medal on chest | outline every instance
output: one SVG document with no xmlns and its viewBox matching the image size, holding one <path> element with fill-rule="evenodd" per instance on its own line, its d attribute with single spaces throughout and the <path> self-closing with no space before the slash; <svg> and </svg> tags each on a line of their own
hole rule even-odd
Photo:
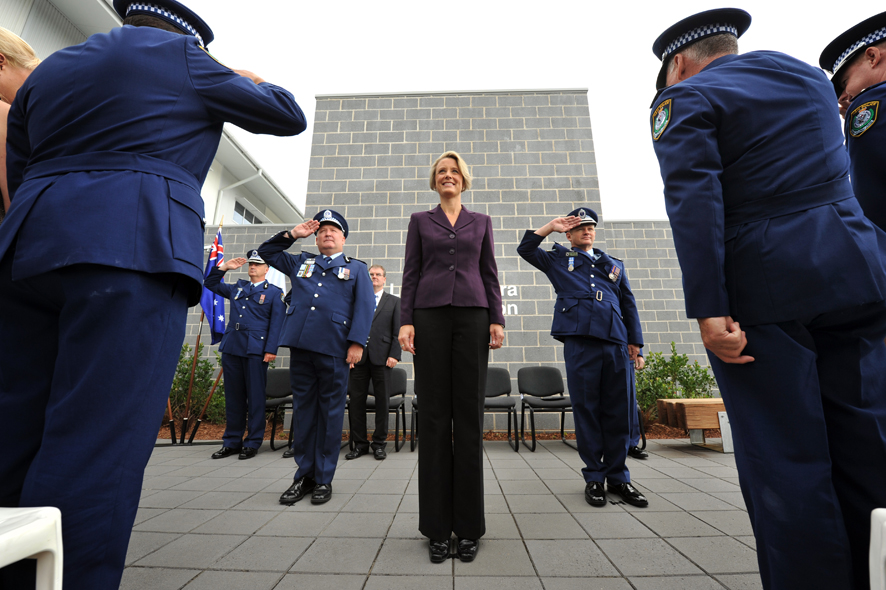
<svg viewBox="0 0 886 590">
<path fill-rule="evenodd" d="M 611 269 L 609 274 L 608 276 L 611 281 L 615 282 L 618 280 L 620 273 L 620 269 L 619 267 L 614 265 Z"/>
<path fill-rule="evenodd" d="M 350 270 L 346 268 L 342 267 L 340 267 L 337 275 L 339 279 L 344 280 L 349 280 L 350 276 Z"/>
<path fill-rule="evenodd" d="M 259 299 L 259 303 L 260 305 L 264 303 L 265 299 L 265 294 L 261 294 L 260 298 Z"/>
<path fill-rule="evenodd" d="M 238 288 L 237 293 L 236 293 L 234 298 L 235 300 L 239 299 L 243 291 L 243 289 L 242 288 Z"/>
<path fill-rule="evenodd" d="M 576 254 L 575 252 L 568 252 L 566 254 L 568 261 L 568 271 L 570 272 L 574 271 Z"/>
<path fill-rule="evenodd" d="M 315 258 L 305 260 L 300 267 L 298 272 L 296 276 L 298 278 L 306 278 L 310 277 L 313 273 L 314 268 L 315 264 Z"/>
</svg>

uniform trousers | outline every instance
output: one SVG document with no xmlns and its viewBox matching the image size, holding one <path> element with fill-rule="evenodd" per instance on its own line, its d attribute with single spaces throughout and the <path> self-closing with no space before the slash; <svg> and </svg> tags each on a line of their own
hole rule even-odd
<svg viewBox="0 0 886 590">
<path fill-rule="evenodd" d="M 593 482 L 617 484 L 630 482 L 630 475 L 626 465 L 631 420 L 629 415 L 630 385 L 628 346 L 594 338 L 578 336 L 567 336 L 564 340 L 564 353 L 569 391 L 575 420 L 576 440 L 579 454 L 585 465 L 582 472 L 587 483 Z"/>
<path fill-rule="evenodd" d="M 756 360 L 744 365 L 725 364 L 709 353 L 730 421 L 741 488 L 755 534 L 761 577 L 766 590 L 814 589 L 868 589 L 868 550 L 871 510 L 886 506 L 886 348 L 886 306 L 882 302 L 821 315 L 811 320 L 745 327 L 748 342 L 744 352 Z"/>
<path fill-rule="evenodd" d="M 383 365 L 373 365 L 368 360 L 350 370 L 349 379 L 349 405 L 350 439 L 358 449 L 384 449 L 386 445 L 389 416 L 389 386 L 391 382 L 393 369 Z M 370 445 L 367 435 L 367 419 L 366 410 L 369 384 L 371 378 L 375 400 L 375 428 Z"/>
<path fill-rule="evenodd" d="M 415 390 L 421 401 L 418 421 L 420 437 L 418 466 L 419 474 L 419 531 L 431 540 L 448 540 L 454 532 L 459 538 L 478 539 L 485 534 L 483 475 L 483 420 L 489 348 L 489 313 L 487 308 L 445 307 L 414 310 L 415 348 L 414 364 L 416 373 Z"/>
<path fill-rule="evenodd" d="M 165 408 L 185 331 L 187 303 L 185 290 L 176 275 L 151 274 L 97 265 L 74 265 L 26 279 L 11 281 L 11 251 L 0 264 L 0 416 L 5 417 L 5 434 L 9 440 L 0 463 L 0 507 L 56 506 L 61 510 L 64 551 L 64 580 L 65 590 L 118 588 L 139 500 L 145 467 L 150 457 Z M 0 570 L 0 588 L 34 589 L 33 562 Z"/>
<path fill-rule="evenodd" d="M 630 393 L 629 408 L 630 430 L 630 435 L 629 439 L 631 447 L 638 447 L 641 441 L 640 422 L 640 417 L 638 411 L 638 405 L 636 395 L 636 374 L 632 361 L 628 368 L 630 380 Z"/>
<path fill-rule="evenodd" d="M 347 392 L 349 366 L 343 354 L 341 358 L 296 348 L 291 348 L 290 382 L 293 396 L 293 416 L 292 427 L 294 431 L 292 447 L 295 461 L 298 467 L 294 480 L 306 476 L 321 484 L 330 484 L 333 479 L 341 447 L 342 430 Z"/>
<path fill-rule="evenodd" d="M 266 389 L 268 363 L 263 362 L 263 357 L 246 357 L 223 353 L 222 362 L 224 377 L 224 385 L 226 421 L 226 427 L 223 437 L 223 447 L 238 448 L 242 446 L 257 449 L 262 445 L 266 423 L 265 417 Z M 248 425 L 248 437 L 242 439 Z"/>
</svg>

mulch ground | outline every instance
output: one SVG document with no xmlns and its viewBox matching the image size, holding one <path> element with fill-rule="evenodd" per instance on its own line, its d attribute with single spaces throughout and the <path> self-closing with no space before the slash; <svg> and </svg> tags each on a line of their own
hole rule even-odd
<svg viewBox="0 0 886 590">
<path fill-rule="evenodd" d="M 683 439 L 688 438 L 688 432 L 682 429 L 674 428 L 657 423 L 653 423 L 646 426 L 646 439 Z M 194 440 L 221 440 L 225 429 L 224 425 L 202 423 L 196 435 Z M 488 431 L 484 435 L 484 440 L 491 441 L 498 441 L 507 440 L 507 432 Z M 540 440 L 560 440 L 559 432 L 537 432 L 536 438 Z M 158 434 L 158 439 L 170 439 L 170 433 L 167 422 L 163 424 Z M 720 438 L 720 429 L 708 429 L 704 431 L 705 438 Z M 289 435 L 278 426 L 276 440 L 286 440 Z M 271 425 L 267 424 L 265 435 L 265 440 L 271 440 Z M 176 422 L 176 436 L 181 437 L 181 423 Z M 575 440 L 575 433 L 566 432 L 566 439 Z M 193 421 L 189 426 L 188 438 L 193 427 Z M 388 440 L 393 442 L 394 436 L 390 433 Z M 347 435 L 343 434 L 342 440 L 347 440 Z M 407 440 L 409 435 L 407 431 Z"/>
</svg>

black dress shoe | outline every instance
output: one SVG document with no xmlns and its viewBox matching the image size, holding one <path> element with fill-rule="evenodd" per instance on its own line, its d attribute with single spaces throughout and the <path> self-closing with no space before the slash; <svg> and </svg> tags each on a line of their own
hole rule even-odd
<svg viewBox="0 0 886 590">
<path fill-rule="evenodd" d="M 618 495 L 628 504 L 638 507 L 648 507 L 648 500 L 635 488 L 629 483 L 623 483 L 619 484 L 609 484 L 607 490 Z"/>
<path fill-rule="evenodd" d="M 243 460 L 250 459 L 256 456 L 257 452 L 257 449 L 245 447 L 243 447 L 239 455 L 238 459 Z"/>
<path fill-rule="evenodd" d="M 587 503 L 593 506 L 605 506 L 606 502 L 604 487 L 601 482 L 590 482 L 586 484 L 585 497 Z"/>
<path fill-rule="evenodd" d="M 638 459 L 648 459 L 648 453 L 644 450 L 641 449 L 637 446 L 631 446 L 628 450 L 628 455 L 633 458 Z"/>
<path fill-rule="evenodd" d="M 374 456 L 376 460 L 382 460 L 386 459 L 386 452 L 384 448 L 376 448 L 373 452 Z"/>
<path fill-rule="evenodd" d="M 315 489 L 316 485 L 313 479 L 306 476 L 304 476 L 293 483 L 281 496 L 279 500 L 280 504 L 291 505 L 301 500 Z"/>
<path fill-rule="evenodd" d="M 462 562 L 470 562 L 474 560 L 478 551 L 479 545 L 479 540 L 464 539 L 460 538 L 457 545 L 457 555 Z"/>
<path fill-rule="evenodd" d="M 356 459 L 368 453 L 368 449 L 358 447 L 346 454 L 345 458 L 348 460 Z"/>
<path fill-rule="evenodd" d="M 439 541 L 429 540 L 429 551 L 430 561 L 433 563 L 442 563 L 450 557 L 450 549 L 449 540 Z"/>
<path fill-rule="evenodd" d="M 331 484 L 317 484 L 313 491 L 311 499 L 311 504 L 322 504 L 327 502 L 331 499 L 332 491 Z"/>
<path fill-rule="evenodd" d="M 224 458 L 233 455 L 241 453 L 242 448 L 223 447 L 219 450 L 212 454 L 211 459 L 217 459 Z"/>
<path fill-rule="evenodd" d="M 294 457 L 294 451 L 291 447 L 286 449 L 282 455 L 283 458 L 290 459 Z"/>
</svg>

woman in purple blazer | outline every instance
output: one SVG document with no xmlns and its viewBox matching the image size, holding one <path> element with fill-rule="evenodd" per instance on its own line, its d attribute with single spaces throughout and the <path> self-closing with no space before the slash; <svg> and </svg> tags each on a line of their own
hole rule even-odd
<svg viewBox="0 0 886 590">
<path fill-rule="evenodd" d="M 466 210 L 461 203 L 461 193 L 471 187 L 469 168 L 458 153 L 450 151 L 441 155 L 430 170 L 430 188 L 439 193 L 440 205 L 433 210 L 412 214 L 408 229 L 402 282 L 400 343 L 403 350 L 414 354 L 415 390 L 422 400 L 418 426 L 422 436 L 419 448 L 419 531 L 429 538 L 430 561 L 440 564 L 450 556 L 450 540 L 453 533 L 458 537 L 457 554 L 462 561 L 472 561 L 477 553 L 480 538 L 485 532 L 482 461 L 483 412 L 489 350 L 502 347 L 504 324 L 490 216 Z"/>
</svg>

